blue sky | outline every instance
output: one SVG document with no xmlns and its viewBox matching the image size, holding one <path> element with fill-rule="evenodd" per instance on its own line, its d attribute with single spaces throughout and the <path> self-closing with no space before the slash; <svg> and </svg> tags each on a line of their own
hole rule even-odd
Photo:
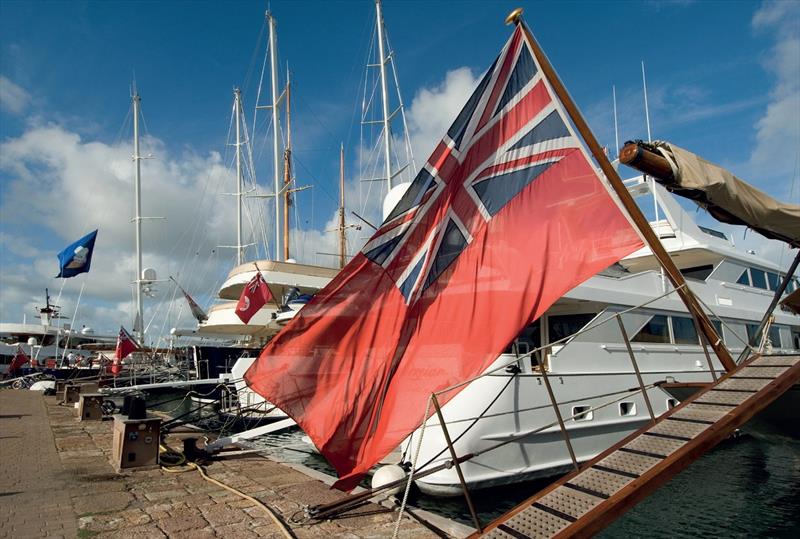
<svg viewBox="0 0 800 539">
<path fill-rule="evenodd" d="M 31 316 L 45 285 L 58 292 L 56 252 L 81 235 L 100 226 L 92 274 L 65 282 L 61 300 L 71 315 L 81 284 L 85 285 L 79 318 L 104 331 L 130 322 L 130 287 L 133 245 L 129 91 L 134 76 L 143 100 L 147 151 L 155 158 L 143 163 L 144 214 L 166 216 L 167 221 L 145 223 L 145 265 L 156 267 L 163 278 L 175 273 L 204 305 L 212 300 L 214 287 L 230 267 L 230 252 L 215 246 L 233 243 L 232 200 L 215 194 L 232 191 L 228 133 L 233 86 L 241 86 L 250 119 L 265 45 L 264 2 L 35 2 L 4 0 L 0 7 L 0 316 L 5 322 Z M 640 62 L 645 60 L 653 137 L 672 141 L 725 166 L 777 198 L 798 202 L 797 172 L 800 131 L 800 11 L 796 2 L 573 2 L 385 1 L 384 16 L 395 57 L 418 163 L 423 160 L 510 33 L 502 20 L 513 7 L 524 6 L 526 19 L 602 143 L 614 148 L 611 86 L 616 85 L 621 139 L 646 138 Z M 304 228 L 297 257 L 308 262 L 333 262 L 316 253 L 332 251 L 335 239 L 327 232 L 336 207 L 339 142 L 345 142 L 349 200 L 357 193 L 360 88 L 374 20 L 371 0 L 319 2 L 270 2 L 278 24 L 278 50 L 282 67 L 288 62 L 293 82 L 293 134 L 298 182 L 315 186 L 298 197 L 296 224 Z M 272 181 L 262 123 L 253 139 L 258 180 L 267 192 Z M 747 243 L 770 257 L 787 259 L 779 246 L 748 235 Z M 147 307 L 166 316 L 169 287 L 165 284 Z M 353 250 L 362 239 L 354 232 L 349 238 Z"/>
</svg>

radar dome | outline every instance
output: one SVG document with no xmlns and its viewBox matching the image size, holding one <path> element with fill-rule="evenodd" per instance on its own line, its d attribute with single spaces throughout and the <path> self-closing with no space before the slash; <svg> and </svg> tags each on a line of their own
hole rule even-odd
<svg viewBox="0 0 800 539">
<path fill-rule="evenodd" d="M 36 346 L 38 343 L 36 338 L 34 337 L 29 337 L 27 340 L 27 344 L 30 346 Z"/>
<path fill-rule="evenodd" d="M 384 221 L 399 202 L 412 183 L 404 182 L 393 187 L 386 196 L 383 203 L 383 212 L 382 217 Z"/>
<path fill-rule="evenodd" d="M 152 268 L 145 268 L 142 272 L 142 280 L 147 281 L 153 281 L 157 280 L 157 277 L 156 270 Z"/>
</svg>

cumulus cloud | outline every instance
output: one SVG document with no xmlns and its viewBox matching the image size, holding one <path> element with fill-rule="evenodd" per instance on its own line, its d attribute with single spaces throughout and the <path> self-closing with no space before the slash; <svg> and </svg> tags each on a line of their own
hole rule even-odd
<svg viewBox="0 0 800 539">
<path fill-rule="evenodd" d="M 23 113 L 30 103 L 31 98 L 28 92 L 5 76 L 0 75 L 0 109 L 6 112 L 16 115 Z"/>
<path fill-rule="evenodd" d="M 480 78 L 467 67 L 462 67 L 447 72 L 444 80 L 439 84 L 431 88 L 423 88 L 417 92 L 412 102 L 407 115 L 412 149 L 419 166 L 427 159 L 452 123 L 478 84 Z"/>
<path fill-rule="evenodd" d="M 129 142 L 113 144 L 87 139 L 58 125 L 32 126 L 19 136 L 0 143 L 0 170 L 4 177 L 1 211 L 4 227 L 9 227 L 0 238 L 5 255 L 1 261 L 2 285 L 0 309 L 4 314 L 33 312 L 33 305 L 42 305 L 44 287 L 50 287 L 52 296 L 63 287 L 63 296 L 73 302 L 84 284 L 81 319 L 104 331 L 123 323 L 130 326 L 132 287 L 135 271 L 133 212 L 134 169 Z M 171 155 L 162 142 L 149 136 L 142 141 L 142 154 L 155 156 L 142 161 L 142 215 L 166 217 L 166 220 L 143 220 L 143 266 L 156 268 L 161 280 L 173 275 L 204 304 L 211 301 L 221 280 L 231 268 L 235 252 L 219 246 L 235 244 L 234 199 L 217 195 L 232 191 L 233 175 L 218 153 Z M 54 280 L 57 269 L 55 255 L 61 248 L 96 227 L 99 231 L 90 273 L 72 279 Z M 159 283 L 157 296 L 145 301 L 149 317 L 159 316 L 153 327 L 181 321 L 175 318 L 183 298 L 179 296 L 173 309 L 170 283 Z M 247 202 L 249 220 L 259 232 L 255 238 L 272 237 L 271 223 L 263 220 L 265 200 L 255 198 Z M 32 237 L 43 229 L 50 238 Z M 25 225 L 36 224 L 37 232 Z M 47 248 L 36 244 L 45 241 Z"/>
<path fill-rule="evenodd" d="M 754 166 L 769 165 L 777 177 L 790 178 L 794 172 L 795 158 L 800 142 L 800 4 L 796 2 L 766 2 L 756 12 L 752 20 L 752 26 L 756 32 L 774 35 L 776 39 L 775 43 L 764 60 L 765 68 L 774 76 L 775 82 L 769 97 L 770 101 L 765 112 L 756 124 L 757 142 L 751 156 L 751 162 Z"/>
</svg>

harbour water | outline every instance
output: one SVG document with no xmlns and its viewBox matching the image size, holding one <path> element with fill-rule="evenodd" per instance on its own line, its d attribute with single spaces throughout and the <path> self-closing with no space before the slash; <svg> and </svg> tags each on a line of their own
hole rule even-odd
<svg viewBox="0 0 800 539">
<path fill-rule="evenodd" d="M 639 537 L 662 538 L 729 537 L 756 537 L 795 538 L 800 536 L 800 425 L 782 425 L 780 429 L 769 423 L 755 419 L 746 425 L 739 434 L 716 447 L 624 515 L 598 536 L 608 539 Z M 303 438 L 303 433 L 295 429 L 261 437 L 249 443 L 251 447 L 260 449 L 280 460 L 299 464 L 335 476 L 333 469 Z M 472 496 L 482 522 L 488 522 L 549 484 L 550 479 L 473 492 Z M 409 500 L 413 505 L 467 524 L 473 524 L 463 498 L 434 498 L 414 492 Z M 210 430 L 239 430 L 243 427 L 219 421 L 214 415 L 208 415 L 200 422 Z M 172 411 L 179 413 L 198 405 L 187 402 L 178 411 L 172 403 Z"/>
</svg>

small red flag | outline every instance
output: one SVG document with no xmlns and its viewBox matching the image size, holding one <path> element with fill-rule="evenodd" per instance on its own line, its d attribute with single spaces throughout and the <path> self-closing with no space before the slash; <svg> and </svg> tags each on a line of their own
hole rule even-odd
<svg viewBox="0 0 800 539">
<path fill-rule="evenodd" d="M 121 326 L 117 341 L 115 355 L 115 360 L 120 361 L 133 352 L 139 350 L 139 345 L 134 340 L 132 336 Z"/>
<path fill-rule="evenodd" d="M 20 345 L 18 345 L 16 353 L 13 358 L 8 368 L 8 372 L 12 374 L 18 369 L 24 366 L 29 363 L 30 359 L 25 353 Z"/>
<path fill-rule="evenodd" d="M 268 302 L 272 300 L 272 295 L 260 272 L 257 273 L 244 287 L 236 307 L 236 314 L 246 325 L 254 315 Z"/>
</svg>

